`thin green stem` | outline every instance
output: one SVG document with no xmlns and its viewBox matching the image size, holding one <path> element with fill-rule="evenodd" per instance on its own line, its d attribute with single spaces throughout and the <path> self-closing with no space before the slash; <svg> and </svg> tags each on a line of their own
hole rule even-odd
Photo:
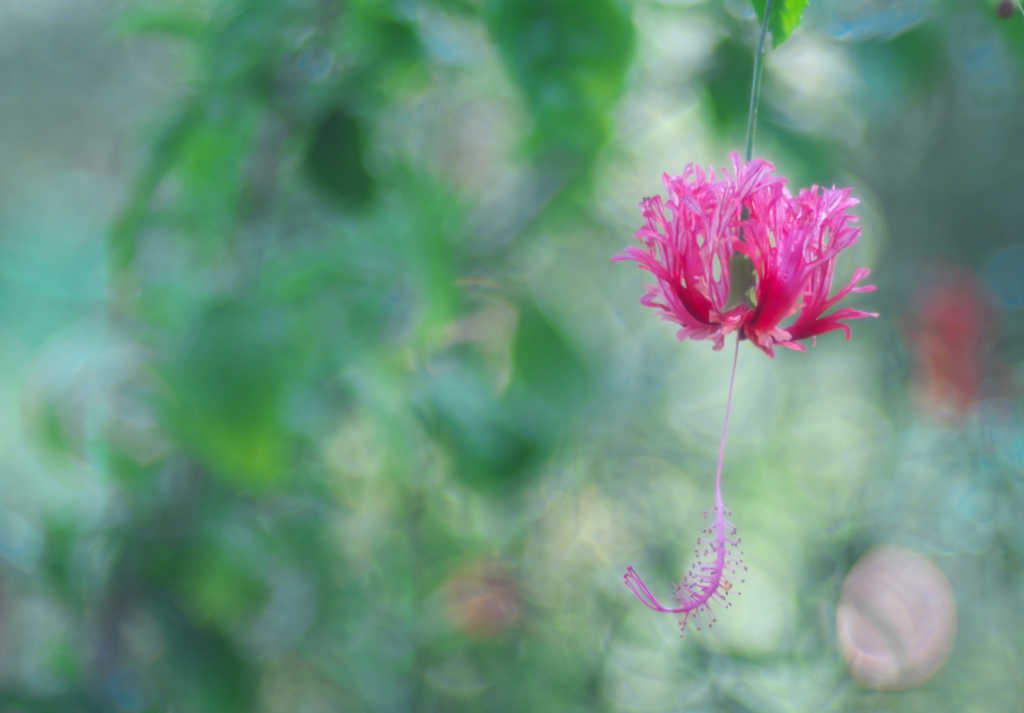
<svg viewBox="0 0 1024 713">
<path fill-rule="evenodd" d="M 765 9 L 758 42 L 754 58 L 754 70 L 747 129 L 745 159 L 748 163 L 753 157 L 753 150 L 757 119 L 759 99 L 763 69 L 763 61 L 765 50 L 765 44 L 772 7 L 772 0 L 766 0 Z"/>
<path fill-rule="evenodd" d="M 745 155 L 745 162 L 752 161 L 762 76 L 765 44 L 772 7 L 772 0 L 766 0 L 765 10 L 754 58 L 754 69 L 747 129 Z M 737 275 L 741 270 L 753 274 L 753 265 L 747 256 L 736 251 L 730 259 L 730 274 Z M 730 292 L 725 309 L 732 309 L 743 301 L 741 295 Z M 740 218 L 746 221 L 749 217 L 749 209 L 744 204 Z M 738 232 L 739 241 L 745 241 L 742 226 Z"/>
</svg>

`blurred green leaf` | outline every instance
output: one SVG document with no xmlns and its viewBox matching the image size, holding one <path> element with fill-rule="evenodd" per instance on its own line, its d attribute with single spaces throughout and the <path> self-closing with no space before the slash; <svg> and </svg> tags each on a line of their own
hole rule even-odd
<svg viewBox="0 0 1024 713">
<path fill-rule="evenodd" d="M 75 681 L 83 672 L 79 652 L 72 641 L 67 638 L 61 637 L 50 649 L 47 656 L 49 669 L 61 680 L 67 683 Z"/>
<path fill-rule="evenodd" d="M 401 178 L 392 177 L 393 183 L 402 187 L 409 200 L 410 214 L 405 218 L 414 222 L 405 232 L 405 239 L 399 241 L 406 266 L 425 308 L 421 326 L 428 342 L 433 335 L 428 334 L 442 328 L 455 318 L 462 294 L 456 284 L 456 279 L 467 258 L 466 253 L 464 215 L 459 204 L 451 192 L 443 183 L 432 176 L 419 174 L 406 167 L 401 171 Z"/>
<path fill-rule="evenodd" d="M 866 79 L 879 86 L 880 92 L 890 104 L 893 96 L 910 94 L 918 96 L 930 93 L 949 73 L 949 61 L 940 28 L 929 25 L 923 25 L 901 34 L 895 38 L 884 42 L 875 41 L 856 43 L 852 48 L 864 71 Z"/>
<path fill-rule="evenodd" d="M 822 140 L 814 136 L 786 126 L 767 117 L 763 117 L 759 124 L 758 133 L 763 146 L 775 144 L 788 157 L 791 168 L 789 179 L 795 185 L 830 184 L 837 178 L 842 166 L 842 159 L 847 155 L 842 146 Z"/>
<path fill-rule="evenodd" d="M 413 25 L 406 21 L 390 15 L 371 13 L 364 16 L 364 22 L 360 28 L 365 33 L 364 40 L 378 52 L 387 56 L 390 62 L 411 62 L 419 59 L 422 50 L 417 33 Z"/>
<path fill-rule="evenodd" d="M 64 454 L 70 454 L 79 450 L 81 444 L 76 442 L 74 434 L 70 433 L 67 425 L 62 416 L 58 399 L 47 394 L 42 403 L 35 404 L 31 414 L 31 423 L 34 432 L 40 444 L 55 453 Z"/>
<path fill-rule="evenodd" d="M 943 40 L 941 28 L 929 24 L 920 26 L 902 34 L 886 43 L 873 43 L 872 50 L 883 53 L 883 58 L 900 67 L 909 80 L 907 89 L 930 92 L 946 77 L 949 71 L 949 61 Z M 1024 39 L 1024 27 L 1020 38 Z"/>
<path fill-rule="evenodd" d="M 223 98 L 226 93 L 237 98 L 265 91 L 279 70 L 282 59 L 294 49 L 293 39 L 308 22 L 308 17 L 297 3 L 283 3 L 276 0 L 236 0 L 219 4 L 209 21 L 210 41 L 203 47 L 208 56 L 205 65 L 208 90 Z"/>
<path fill-rule="evenodd" d="M 236 303 L 214 305 L 199 321 L 176 361 L 168 367 L 168 381 L 175 395 L 167 410 L 174 430 L 188 447 L 208 465 L 214 474 L 242 487 L 261 489 L 285 476 L 285 460 L 288 453 L 288 436 L 284 429 L 282 411 L 285 394 L 285 376 L 288 358 L 283 337 L 269 317 L 256 308 Z"/>
<path fill-rule="evenodd" d="M 781 45 L 800 24 L 803 11 L 809 0 L 774 0 L 769 25 L 773 40 L 773 48 Z M 763 23 L 766 0 L 751 0 L 759 21 Z"/>
<path fill-rule="evenodd" d="M 256 708 L 259 684 L 258 670 L 241 656 L 226 635 L 214 631 L 178 626 L 170 629 L 174 635 L 168 654 L 170 674 L 169 682 L 177 691 L 176 699 L 192 710 L 225 713 L 242 713 Z"/>
<path fill-rule="evenodd" d="M 365 131 L 356 117 L 344 109 L 336 109 L 328 114 L 316 127 L 306 155 L 307 172 L 314 184 L 330 197 L 346 205 L 364 207 L 371 201 L 375 190 L 375 181 L 365 168 L 364 151 Z"/>
<path fill-rule="evenodd" d="M 351 5 L 344 24 L 343 44 L 340 49 L 353 65 L 346 82 L 353 93 L 364 99 L 387 100 L 388 90 L 413 80 L 418 84 L 428 77 L 422 67 L 423 49 L 416 26 L 388 3 L 360 2 Z"/>
<path fill-rule="evenodd" d="M 513 351 L 514 368 L 511 381 L 504 393 L 499 395 L 488 380 L 475 352 L 467 348 L 453 350 L 439 365 L 437 375 L 427 381 L 430 400 L 428 426 L 436 437 L 447 446 L 455 459 L 456 472 L 464 481 L 488 487 L 503 487 L 525 483 L 543 459 L 548 457 L 568 422 L 587 396 L 589 386 L 584 364 L 570 343 L 531 303 L 522 308 Z"/>
<path fill-rule="evenodd" d="M 479 14 L 479 6 L 472 0 L 426 0 L 430 3 L 449 12 L 470 16 L 475 16 Z"/>
<path fill-rule="evenodd" d="M 207 18 L 195 9 L 150 4 L 131 7 L 122 14 L 115 23 L 115 30 L 122 34 L 154 34 L 193 40 L 200 40 L 206 32 Z"/>
<path fill-rule="evenodd" d="M 268 601 L 269 589 L 260 572 L 244 555 L 216 546 L 207 546 L 193 554 L 186 569 L 182 570 L 183 579 L 181 583 L 190 607 L 196 615 L 199 621 L 212 620 L 224 630 L 231 630 L 234 626 L 252 616 Z"/>
<path fill-rule="evenodd" d="M 182 146 L 178 159 L 177 171 L 186 192 L 179 203 L 181 214 L 189 220 L 204 224 L 222 217 L 232 217 L 241 201 L 248 158 L 255 138 L 256 114 L 235 116 L 203 121 L 196 126 Z"/>
<path fill-rule="evenodd" d="M 608 136 L 607 115 L 622 91 L 633 51 L 634 31 L 627 7 L 615 0 L 489 0 L 486 7 L 488 28 L 513 78 L 523 91 L 536 126 L 535 147 L 539 153 L 565 151 L 585 160 L 591 156 Z"/>
<path fill-rule="evenodd" d="M 531 432 L 531 428 L 517 418 L 520 414 L 510 409 L 506 401 L 497 396 L 481 370 L 473 365 L 471 360 L 454 360 L 443 366 L 441 375 L 427 379 L 426 385 L 430 399 L 425 420 L 433 436 L 448 448 L 454 460 L 455 474 L 466 483 L 487 488 L 502 488 L 522 484 L 546 451 L 545 444 Z"/>
<path fill-rule="evenodd" d="M 202 103 L 194 100 L 181 110 L 160 132 L 147 159 L 145 167 L 135 182 L 131 195 L 124 208 L 113 221 L 108 234 L 108 248 L 114 274 L 119 278 L 124 279 L 135 258 L 140 231 L 150 214 L 153 195 L 174 163 L 196 124 L 202 117 Z"/>
<path fill-rule="evenodd" d="M 931 96 L 949 78 L 951 68 L 943 28 L 925 24 L 904 33 L 889 41 L 870 41 L 851 44 L 851 55 L 856 61 L 864 81 L 872 86 L 872 91 L 864 93 L 861 105 L 872 120 L 891 122 L 904 115 L 906 102 L 923 100 Z"/>
<path fill-rule="evenodd" d="M 81 536 L 80 531 L 70 522 L 62 518 L 53 518 L 47 524 L 45 535 L 45 544 L 41 560 L 42 570 L 50 584 L 59 595 L 69 600 L 75 595 L 75 584 L 73 574 L 74 563 L 73 558 L 75 545 Z"/>
<path fill-rule="evenodd" d="M 570 411 L 585 398 L 588 388 L 585 367 L 579 356 L 559 331 L 532 304 L 522 308 L 514 349 L 514 365 L 526 383 L 541 396 L 557 404 L 566 411 Z"/>
<path fill-rule="evenodd" d="M 745 131 L 749 107 L 752 78 L 753 52 L 750 47 L 745 44 L 726 38 L 718 44 L 712 56 L 712 60 L 708 69 L 701 78 L 705 86 L 712 120 L 720 135 L 723 135 L 733 127 L 742 127 Z"/>
</svg>

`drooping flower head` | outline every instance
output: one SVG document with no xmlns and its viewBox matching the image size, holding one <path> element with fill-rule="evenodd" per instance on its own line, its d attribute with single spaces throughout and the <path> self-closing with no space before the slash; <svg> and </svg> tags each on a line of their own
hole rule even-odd
<svg viewBox="0 0 1024 713">
<path fill-rule="evenodd" d="M 805 351 L 799 340 L 842 328 L 850 338 L 850 329 L 842 320 L 878 315 L 846 307 L 822 316 L 848 293 L 875 290 L 874 285 L 856 286 L 870 271 L 864 267 L 855 271 L 850 283 L 830 297 L 835 258 L 841 250 L 854 244 L 861 231 L 850 224 L 858 219 L 847 211 L 859 201 L 850 197 L 851 189 L 802 189 L 796 197 L 785 188 L 786 178 L 771 175 L 775 166 L 759 158 L 745 164 L 735 152 L 731 154 L 733 175 L 725 171 L 719 179 L 712 168 L 707 175 L 698 167 L 690 163 L 680 176 L 662 176 L 669 195 L 666 202 L 659 195 L 640 202 L 646 224 L 635 234 L 644 247 L 630 247 L 612 260 L 635 260 L 657 279 L 640 301 L 658 310 L 663 319 L 679 323 L 678 339 L 711 339 L 716 351 L 722 348 L 725 336 L 736 330 L 773 358 L 775 345 Z M 756 279 L 752 299 L 730 300 L 730 265 L 736 252 L 749 256 Z M 783 328 L 780 323 L 799 312 L 794 321 Z"/>
<path fill-rule="evenodd" d="M 715 518 L 705 532 L 711 539 L 698 539 L 697 559 L 674 592 L 675 606 L 661 604 L 631 566 L 625 573 L 625 583 L 644 604 L 655 611 L 682 614 L 680 625 L 684 628 L 691 614 L 710 627 L 715 619 L 710 605 L 729 606 L 728 596 L 736 577 L 746 570 L 734 549 L 740 544 L 722 498 L 722 465 L 740 339 L 747 339 L 773 358 L 775 345 L 805 351 L 799 340 L 841 328 L 851 337 L 844 320 L 878 315 L 846 307 L 824 314 L 848 293 L 874 290 L 874 286 L 856 286 L 870 272 L 865 267 L 855 271 L 850 283 L 830 297 L 835 259 L 839 252 L 855 243 L 860 231 L 848 209 L 857 203 L 848 189 L 804 189 L 795 197 L 785 187 L 786 179 L 770 175 L 775 168 L 763 159 L 743 163 L 737 153 L 732 154 L 733 174 L 724 171 L 721 179 L 690 164 L 680 176 L 662 176 L 669 193 L 666 202 L 658 195 L 640 203 L 646 223 L 636 234 L 643 247 L 630 247 L 612 260 L 635 260 L 656 278 L 640 302 L 657 309 L 663 318 L 679 324 L 678 339 L 711 339 L 716 351 L 722 348 L 726 334 L 738 332 L 715 481 Z"/>
</svg>

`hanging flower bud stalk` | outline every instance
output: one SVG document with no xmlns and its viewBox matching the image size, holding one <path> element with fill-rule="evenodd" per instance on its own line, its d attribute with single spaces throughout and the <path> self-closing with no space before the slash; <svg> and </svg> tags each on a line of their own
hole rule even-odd
<svg viewBox="0 0 1024 713">
<path fill-rule="evenodd" d="M 773 359 L 776 345 L 805 352 L 802 340 L 841 328 L 850 339 L 850 328 L 843 320 L 878 315 L 846 307 L 824 314 L 848 293 L 875 290 L 874 286 L 857 284 L 870 273 L 865 267 L 855 271 L 849 283 L 830 296 L 836 255 L 856 242 L 861 229 L 850 225 L 858 219 L 847 211 L 858 202 L 847 189 L 801 189 L 795 197 L 786 187 L 786 178 L 772 175 L 773 165 L 761 159 L 751 160 L 766 30 L 772 6 L 768 0 L 755 59 L 746 160 L 732 153 L 732 173 L 723 170 L 722 178 L 691 164 L 678 176 L 663 175 L 668 197 L 645 198 L 640 204 L 645 224 L 636 234 L 642 246 L 628 248 L 612 260 L 634 260 L 656 278 L 640 302 L 657 310 L 662 319 L 679 324 L 678 339 L 711 340 L 715 351 L 722 349 L 726 335 L 737 335 L 715 482 L 715 505 L 711 522 L 697 541 L 696 560 L 673 593 L 677 606 L 662 605 L 631 566 L 624 575 L 627 586 L 652 610 L 682 614 L 682 629 L 693 613 L 699 626 L 716 621 L 710 605 L 729 606 L 728 595 L 744 572 L 736 527 L 726 518 L 731 514 L 723 502 L 720 479 L 740 340 L 748 340 Z M 784 327 L 781 323 L 796 314 L 794 321 Z"/>
</svg>

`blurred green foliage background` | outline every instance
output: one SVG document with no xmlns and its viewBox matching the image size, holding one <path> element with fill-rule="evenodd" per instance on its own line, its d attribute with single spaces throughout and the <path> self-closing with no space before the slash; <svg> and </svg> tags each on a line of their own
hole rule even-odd
<svg viewBox="0 0 1024 713">
<path fill-rule="evenodd" d="M 3 0 L 0 4 L 0 362 L 0 710 L 217 712 L 436 711 L 1018 711 L 1024 693 L 1024 431 L 1019 390 L 1024 373 L 1024 18 L 1001 19 L 984 0 L 811 0 L 791 37 L 784 17 L 768 54 L 756 154 L 773 161 L 792 187 L 853 185 L 864 237 L 839 263 L 839 281 L 866 264 L 880 290 L 853 301 L 883 316 L 855 323 L 850 343 L 831 332 L 806 354 L 741 351 L 724 486 L 751 565 L 741 600 L 710 632 L 678 634 L 674 619 L 649 612 L 622 586 L 622 572 L 635 564 L 661 595 L 682 575 L 710 504 L 730 355 L 683 342 L 639 304 L 644 274 L 611 260 L 641 224 L 637 203 L 690 162 L 721 167 L 743 144 L 758 18 L 745 0 Z M 843 578 L 863 552 L 885 542 L 929 555 L 949 577 L 958 602 L 960 634 L 940 675 L 908 691 L 871 691 L 852 678 L 837 648 L 835 615 Z"/>
</svg>

